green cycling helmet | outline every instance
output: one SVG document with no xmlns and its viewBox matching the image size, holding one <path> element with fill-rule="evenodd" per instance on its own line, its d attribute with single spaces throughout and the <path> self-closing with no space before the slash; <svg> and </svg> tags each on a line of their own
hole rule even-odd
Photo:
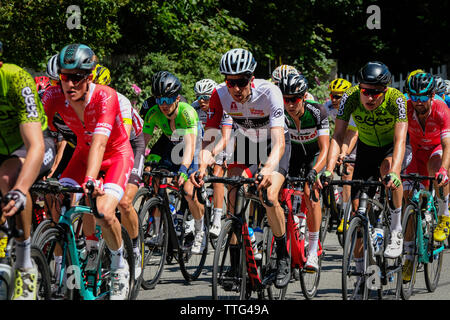
<svg viewBox="0 0 450 320">
<path fill-rule="evenodd" d="M 58 56 L 57 62 L 59 70 L 64 69 L 78 69 L 88 71 L 92 71 L 95 67 L 97 63 L 95 57 L 95 55 L 91 48 L 85 45 L 81 44 L 71 44 L 64 47 L 61 51 Z"/>
</svg>

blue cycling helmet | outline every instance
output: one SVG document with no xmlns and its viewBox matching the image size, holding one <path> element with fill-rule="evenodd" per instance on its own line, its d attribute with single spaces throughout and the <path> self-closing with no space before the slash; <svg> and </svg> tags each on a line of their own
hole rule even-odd
<svg viewBox="0 0 450 320">
<path fill-rule="evenodd" d="M 413 76 L 410 79 L 408 83 L 408 92 L 413 95 L 431 95 L 432 93 L 435 89 L 435 77 L 430 74 L 431 73 L 418 73 Z"/>
<path fill-rule="evenodd" d="M 88 71 L 92 71 L 95 67 L 97 63 L 96 60 L 95 55 L 91 48 L 83 44 L 71 44 L 64 47 L 61 51 L 58 56 L 57 62 L 59 70 L 64 69 L 78 69 Z"/>
</svg>

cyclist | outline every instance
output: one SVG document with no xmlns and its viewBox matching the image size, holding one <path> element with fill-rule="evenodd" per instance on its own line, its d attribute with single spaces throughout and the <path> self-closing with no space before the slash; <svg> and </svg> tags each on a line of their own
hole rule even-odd
<svg viewBox="0 0 450 320">
<path fill-rule="evenodd" d="M 387 86 L 391 80 L 391 74 L 387 66 L 380 62 L 369 62 L 358 71 L 357 78 L 359 84 L 346 91 L 342 98 L 336 121 L 336 128 L 331 142 L 326 169 L 322 176 L 325 183 L 331 178 L 350 117 L 352 114 L 358 130 L 358 137 L 355 168 L 352 179 L 361 179 L 366 180 L 372 177 L 383 177 L 383 182 L 388 174 L 389 181 L 385 183 L 387 188 L 392 189 L 394 209 L 391 209 L 391 234 L 384 255 L 389 258 L 396 258 L 402 253 L 403 239 L 402 235 L 401 218 L 403 189 L 400 178 L 400 171 L 407 166 L 407 161 L 410 153 L 406 152 L 407 128 L 406 101 L 404 95 L 396 89 Z M 352 187 L 351 194 L 354 211 L 358 206 L 357 191 Z M 368 191 L 370 196 L 374 195 L 374 189 Z M 323 187 L 320 180 L 319 187 Z"/>
<path fill-rule="evenodd" d="M 60 181 L 63 185 L 82 186 L 87 194 L 86 184 L 90 181 L 95 183 L 100 171 L 105 172 L 103 188 L 96 186 L 95 192 L 98 211 L 105 216 L 96 222 L 102 227 L 102 234 L 111 253 L 111 285 L 110 300 L 123 300 L 128 296 L 129 286 L 129 266 L 123 255 L 123 244 L 120 223 L 116 217 L 115 210 L 124 193 L 134 161 L 133 152 L 122 121 L 117 93 L 112 88 L 92 83 L 92 72 L 96 64 L 94 52 L 87 46 L 82 44 L 71 44 L 64 47 L 59 54 L 57 60 L 60 77 L 60 86 L 50 87 L 46 92 L 44 99 L 50 126 L 52 126 L 52 118 L 57 111 L 66 124 L 77 137 L 77 145 L 74 153 L 68 165 L 63 172 Z"/>
<path fill-rule="evenodd" d="M 269 223 L 275 236 L 277 251 L 277 265 L 275 286 L 280 288 L 287 285 L 291 276 L 290 260 L 286 247 L 285 220 L 283 211 L 278 200 L 278 196 L 289 168 L 290 146 L 289 134 L 285 125 L 285 120 L 282 94 L 278 87 L 265 80 L 254 78 L 253 74 L 257 64 L 251 53 L 247 50 L 238 48 L 230 50 L 222 56 L 220 64 L 220 71 L 225 77 L 225 82 L 219 85 L 213 93 L 210 100 L 210 110 L 213 116 L 207 120 L 206 130 L 219 128 L 224 116 L 231 122 L 236 124 L 236 136 L 237 142 L 233 158 L 234 162 L 228 166 L 228 176 L 234 176 L 241 175 L 248 176 L 255 173 L 260 163 L 265 162 L 259 173 L 265 178 L 258 184 L 258 190 L 267 189 L 267 197 L 273 204 L 272 208 L 265 205 Z M 195 186 L 201 185 L 208 165 L 214 162 L 214 157 L 220 149 L 214 149 L 212 153 L 205 145 L 200 155 L 199 184 L 195 175 L 191 175 L 191 180 Z M 236 267 L 236 257 L 239 257 L 239 248 L 233 244 L 230 248 L 230 256 L 233 260 L 232 267 Z M 223 133 L 219 140 L 218 145 L 225 147 L 224 138 L 229 134 Z M 235 190 L 228 193 L 229 203 L 234 203 Z M 231 130 L 231 126 L 222 126 L 222 132 Z M 261 155 L 250 153 L 250 150 L 258 150 Z"/>
<path fill-rule="evenodd" d="M 58 54 L 55 54 L 49 59 L 47 64 L 46 73 L 49 78 L 51 82 L 51 86 L 60 84 L 59 83 L 59 76 L 58 71 L 57 58 Z"/>
<path fill-rule="evenodd" d="M 450 98 L 447 94 L 446 96 L 447 86 L 447 85 L 445 81 L 442 77 L 436 75 L 434 76 L 435 80 L 435 88 L 436 96 L 440 98 L 446 103 L 449 108 L 450 105 Z"/>
<path fill-rule="evenodd" d="M 163 136 L 159 139 L 165 144 L 162 148 L 159 141 L 155 144 L 156 148 L 163 150 L 159 164 L 162 167 L 172 172 L 178 172 L 178 176 L 177 183 L 180 188 L 183 187 L 186 193 L 185 197 L 194 220 L 195 237 L 191 252 L 195 254 L 201 254 L 205 246 L 204 220 L 203 217 L 204 209 L 195 196 L 193 200 L 193 184 L 188 180 L 188 176 L 198 168 L 198 150 L 201 143 L 201 125 L 199 121 L 197 113 L 191 105 L 180 101 L 180 93 L 182 86 L 178 78 L 174 75 L 167 71 L 161 71 L 153 75 L 152 80 L 152 92 L 156 99 L 156 105 L 150 108 L 145 116 L 143 129 L 146 146 L 153 135 L 155 126 L 159 127 L 163 132 Z M 156 226 L 158 226 L 159 213 L 155 216 Z M 179 154 L 182 150 L 182 156 Z M 158 143 L 161 147 L 157 147 Z"/>
<path fill-rule="evenodd" d="M 434 239 L 439 242 L 443 241 L 449 236 L 450 222 L 450 215 L 448 207 L 448 200 L 449 188 L 447 184 L 448 180 L 448 170 L 450 163 L 449 155 L 450 135 L 450 111 L 445 103 L 433 98 L 435 93 L 435 77 L 428 73 L 418 73 L 411 78 L 408 90 L 410 94 L 410 98 L 408 101 L 408 131 L 411 141 L 411 145 L 413 153 L 412 160 L 405 173 L 418 173 L 425 176 L 433 175 L 437 178 L 440 174 L 444 178 L 439 185 L 435 181 L 435 187 L 444 186 L 444 199 L 437 197 L 439 205 L 439 222 L 437 227 L 434 232 Z M 405 199 L 409 200 L 411 186 L 405 182 Z M 428 181 L 423 181 L 424 187 L 428 186 Z"/>
<path fill-rule="evenodd" d="M 404 88 L 405 92 L 404 94 L 407 100 L 409 99 L 408 90 L 409 89 L 409 85 L 408 85 L 410 80 L 415 74 L 422 73 L 427 73 L 422 69 L 416 69 L 408 74 L 407 78 L 405 81 Z M 445 100 L 439 95 L 435 93 L 434 99 L 437 99 L 443 101 Z M 437 76 L 437 77 L 441 78 L 438 76 Z"/>
<path fill-rule="evenodd" d="M 272 83 L 273 83 L 278 86 L 282 77 L 284 77 L 290 74 L 302 74 L 296 68 L 290 65 L 279 65 L 272 73 L 272 78 L 271 76 Z M 317 100 L 313 95 L 308 92 L 305 93 L 306 100 L 317 101 Z"/>
<path fill-rule="evenodd" d="M 330 100 L 325 103 L 325 107 L 328 111 L 328 117 L 330 125 L 330 137 L 334 132 L 335 122 L 340 102 L 345 91 L 349 89 L 352 85 L 349 81 L 341 78 L 338 78 L 330 82 L 329 86 L 330 96 Z M 357 129 L 352 116 L 351 116 L 338 159 L 339 164 L 347 157 L 354 160 L 356 154 L 356 150 L 355 146 L 357 141 L 358 135 Z M 351 186 L 343 186 L 342 199 L 342 207 L 345 214 L 347 211 L 347 206 L 350 205 L 350 198 Z M 352 179 L 354 165 L 350 164 L 345 164 L 348 174 L 342 175 L 342 180 L 347 181 Z M 344 217 L 342 217 L 338 226 L 337 230 L 338 234 L 343 232 Z"/>
<path fill-rule="evenodd" d="M 310 201 L 310 193 L 314 191 L 318 200 L 320 194 L 315 190 L 310 189 L 314 184 L 318 173 L 322 170 L 325 165 L 329 144 L 329 124 L 326 110 L 324 106 L 318 103 L 306 100 L 305 94 L 308 88 L 307 80 L 301 75 L 295 74 L 290 74 L 281 78 L 279 86 L 283 96 L 286 121 L 290 136 L 292 148 L 289 167 L 289 176 L 294 177 L 299 176 L 302 168 L 306 169 L 306 177 L 309 183 L 304 186 L 305 200 L 308 211 L 307 220 L 309 239 L 307 261 L 305 265 L 306 271 L 316 272 L 318 269 L 318 257 L 317 253 L 320 227 L 322 218 L 320 202 Z"/>
<path fill-rule="evenodd" d="M 194 90 L 197 100 L 192 103 L 192 105 L 196 110 L 203 127 L 205 126 L 208 118 L 211 114 L 209 110 L 209 103 L 213 90 L 216 88 L 217 84 L 214 80 L 208 79 L 203 79 L 195 83 Z M 212 221 L 212 225 L 209 231 L 211 237 L 216 238 L 219 236 L 221 229 L 221 220 L 223 213 L 224 185 L 219 183 L 213 184 L 214 195 L 213 202 L 214 200 L 214 205 Z M 226 152 L 224 151 L 216 156 L 215 163 L 213 171 L 213 175 L 221 177 L 225 174 L 224 166 L 226 166 L 227 156 Z M 226 122 L 221 125 L 227 125 Z"/>
<path fill-rule="evenodd" d="M 43 176 L 50 169 L 53 162 L 55 153 L 53 141 L 47 132 L 47 119 L 36 89 L 36 84 L 31 75 L 17 65 L 3 62 L 2 56 L 3 48 L 1 41 L 0 44 L 0 180 L 0 190 L 3 197 L 1 223 L 5 224 L 5 219 L 23 210 L 21 214 L 16 218 L 18 228 L 23 229 L 23 236 L 15 239 L 15 285 L 13 299 L 25 300 L 36 299 L 36 291 L 38 274 L 37 267 L 31 257 L 31 240 L 30 236 L 32 205 L 29 189 L 38 177 Z M 1 247 L 0 252 L 4 252 L 5 247 Z M 6 242 L 0 241 L 1 244 L 6 246 Z"/>
<path fill-rule="evenodd" d="M 132 202 L 137 192 L 142 181 L 142 173 L 144 164 L 145 142 L 144 136 L 142 131 L 143 125 L 143 121 L 136 110 L 132 106 L 131 102 L 121 93 L 117 92 L 119 103 L 124 125 L 134 154 L 134 166 L 132 170 L 123 196 L 119 203 L 119 209 L 121 213 L 122 223 L 128 232 L 133 244 L 133 248 L 135 261 L 135 278 L 139 278 L 141 271 L 141 254 L 139 248 L 139 226 L 138 215 L 133 207 Z M 93 82 L 102 85 L 109 85 L 111 81 L 110 70 L 98 63 L 93 71 Z M 91 238 L 95 241 L 97 239 Z"/>
</svg>

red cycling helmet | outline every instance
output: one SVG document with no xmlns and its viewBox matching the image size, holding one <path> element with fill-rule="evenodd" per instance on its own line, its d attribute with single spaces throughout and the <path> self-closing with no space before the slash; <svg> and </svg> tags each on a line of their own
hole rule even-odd
<svg viewBox="0 0 450 320">
<path fill-rule="evenodd" d="M 36 88 L 39 95 L 42 99 L 43 94 L 48 87 L 52 85 L 50 79 L 46 76 L 38 76 L 40 77 L 35 77 L 34 79 L 36 83 Z"/>
</svg>

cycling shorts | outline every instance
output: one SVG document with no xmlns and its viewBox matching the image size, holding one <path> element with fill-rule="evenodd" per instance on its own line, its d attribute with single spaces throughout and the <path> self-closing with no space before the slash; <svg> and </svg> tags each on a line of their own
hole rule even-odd
<svg viewBox="0 0 450 320">
<path fill-rule="evenodd" d="M 433 148 L 427 149 L 428 150 L 422 149 L 413 149 L 412 158 L 411 162 L 406 169 L 406 174 L 414 173 L 418 173 L 420 175 L 425 176 L 429 176 L 428 167 L 428 163 L 431 157 L 438 155 L 441 159 L 443 152 L 441 143 Z M 404 185 L 405 190 L 412 190 L 412 185 L 409 181 L 405 181 L 403 185 Z M 429 183 L 429 180 L 422 180 L 421 183 L 424 187 L 428 187 Z"/>
<path fill-rule="evenodd" d="M 124 154 L 118 154 L 102 161 L 100 171 L 106 172 L 103 183 L 105 193 L 110 194 L 120 201 L 125 191 L 134 163 L 134 157 L 132 152 L 124 152 Z M 88 154 L 82 148 L 76 148 L 71 160 L 66 168 L 63 172 L 60 179 L 61 184 L 78 187 L 83 183 L 86 176 Z"/>
</svg>

